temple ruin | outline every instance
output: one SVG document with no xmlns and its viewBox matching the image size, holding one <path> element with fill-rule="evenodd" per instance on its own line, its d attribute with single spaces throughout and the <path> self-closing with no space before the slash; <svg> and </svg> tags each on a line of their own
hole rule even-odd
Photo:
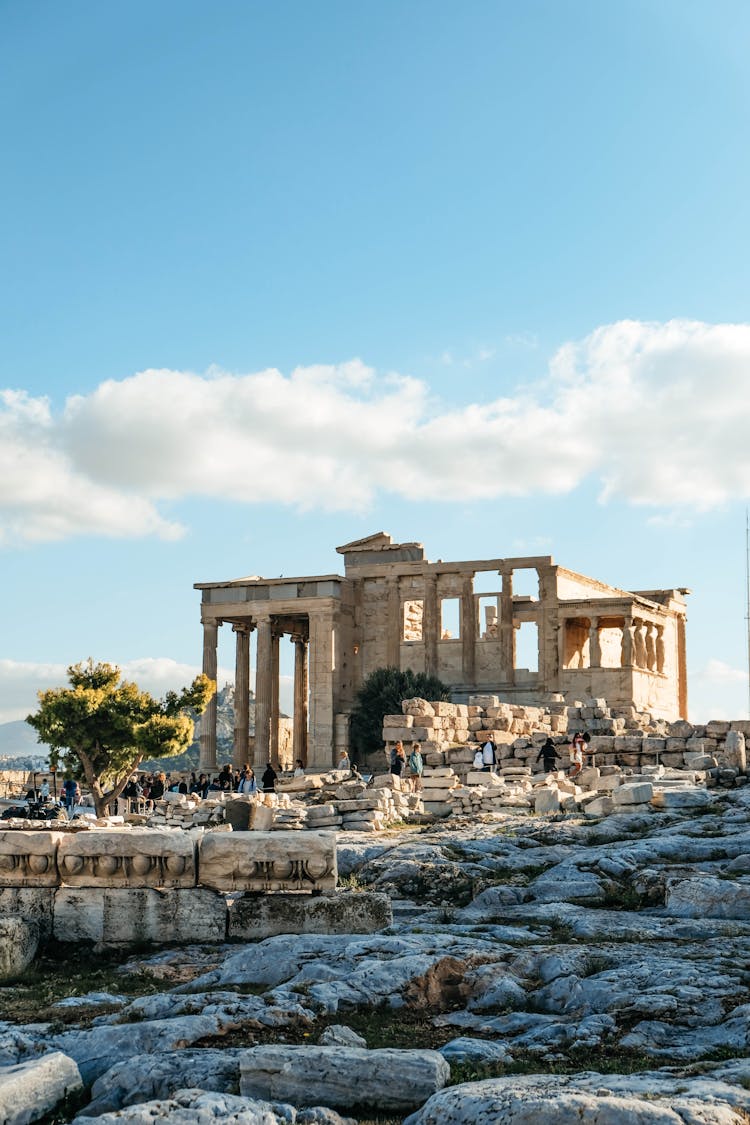
<svg viewBox="0 0 750 1125">
<path fill-rule="evenodd" d="M 202 591 L 203 671 L 216 678 L 218 628 L 228 624 L 236 634 L 234 763 L 278 761 L 279 645 L 284 636 L 295 646 L 293 755 L 313 769 L 328 769 L 348 742 L 348 720 L 356 693 L 364 679 L 379 666 L 395 666 L 437 676 L 449 685 L 454 702 L 467 702 L 475 694 L 495 693 L 506 702 L 534 704 L 555 693 L 569 700 L 601 696 L 614 708 L 634 708 L 668 720 L 687 719 L 686 633 L 686 589 L 624 591 L 556 565 L 550 555 L 431 563 L 418 542 L 395 543 L 383 532 L 335 548 L 344 559 L 344 574 L 268 579 L 256 576 L 195 585 Z M 201 769 L 216 768 L 216 708 L 213 700 L 201 722 Z M 255 683 L 256 726 L 254 756 L 248 740 L 251 635 L 256 634 Z M 517 639 L 520 629 L 535 634 L 536 668 L 518 667 Z M 522 572 L 533 579 L 533 593 L 514 594 L 514 577 Z"/>
</svg>

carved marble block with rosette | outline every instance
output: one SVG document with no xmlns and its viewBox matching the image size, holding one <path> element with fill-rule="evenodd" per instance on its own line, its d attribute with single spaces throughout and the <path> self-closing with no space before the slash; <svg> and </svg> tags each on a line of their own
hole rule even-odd
<svg viewBox="0 0 750 1125">
<path fill-rule="evenodd" d="M 195 859 L 193 838 L 187 833 L 147 829 L 113 830 L 104 829 L 68 836 L 61 840 L 58 853 L 58 867 L 62 884 L 71 887 L 147 888 L 152 887 L 185 888 L 195 886 Z"/>
<path fill-rule="evenodd" d="M 321 831 L 284 831 L 254 832 L 208 833 L 201 838 L 199 845 L 199 881 L 202 886 L 224 891 L 277 892 L 309 892 L 334 890 L 337 882 L 336 849 L 336 833 Z"/>
<path fill-rule="evenodd" d="M 34 831 L 5 830 L 0 832 L 0 887 L 55 887 L 60 883 L 56 861 L 56 848 L 62 834 L 50 831 Z"/>
</svg>

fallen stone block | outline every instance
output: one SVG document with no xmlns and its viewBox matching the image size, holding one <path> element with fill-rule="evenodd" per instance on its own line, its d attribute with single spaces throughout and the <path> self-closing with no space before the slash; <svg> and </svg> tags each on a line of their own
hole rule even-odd
<svg viewBox="0 0 750 1125">
<path fill-rule="evenodd" d="M 314 898 L 300 895 L 242 896 L 230 902 L 228 914 L 228 940 L 257 941 L 280 934 L 364 934 L 373 933 L 392 925 L 393 918 L 390 900 L 387 895 L 373 892 L 338 893 Z"/>
<path fill-rule="evenodd" d="M 165 830 L 132 828 L 126 831 L 107 830 L 78 833 L 61 838 L 58 847 L 58 865 L 62 883 L 67 886 L 100 888 L 191 887 L 195 885 L 195 850 L 193 838 L 186 833 Z"/>
<path fill-rule="evenodd" d="M 53 931 L 56 940 L 67 942 L 89 941 L 108 946 L 126 946 L 139 943 L 160 944 L 203 942 L 209 943 L 224 942 L 226 934 L 226 902 L 223 896 L 206 889 L 198 888 L 161 891 L 150 888 L 59 888 L 55 893 Z"/>
<path fill-rule="evenodd" d="M 372 1050 L 334 1046 L 292 1046 L 270 1045 L 251 1048 L 240 1057 L 240 1089 L 243 1096 L 290 1102 L 304 1106 L 323 1104 L 346 1109 L 365 1105 L 369 1110 L 402 1112 L 420 1106 L 433 1094 L 444 1087 L 450 1076 L 449 1064 L 438 1051 L 385 1049 Z"/>
<path fill-rule="evenodd" d="M 671 788 L 656 790 L 650 803 L 656 808 L 663 809 L 681 809 L 706 808 L 711 802 L 712 798 L 706 789 L 692 788 Z"/>
<path fill-rule="evenodd" d="M 556 789 L 543 789 L 536 793 L 534 801 L 534 810 L 537 815 L 559 813 L 561 805 L 560 800 L 560 795 Z"/>
<path fill-rule="evenodd" d="M 5 1125 L 28 1125 L 51 1113 L 60 1102 L 69 1095 L 81 1089 L 83 1085 L 79 1069 L 74 1060 L 61 1052 L 56 1051 L 41 1057 L 0 1068 L 0 1121 Z"/>
<path fill-rule="evenodd" d="M 257 832 L 229 834 L 207 833 L 199 843 L 199 877 L 201 885 L 220 891 L 261 891 L 265 892 L 330 891 L 336 888 L 336 832 L 320 831 L 280 831 L 267 833 Z"/>
<path fill-rule="evenodd" d="M 613 790 L 612 797 L 615 805 L 628 805 L 649 803 L 653 795 L 653 787 L 650 783 L 644 782 L 632 784 L 624 784 Z"/>
<path fill-rule="evenodd" d="M 453 811 L 453 806 L 451 802 L 437 801 L 432 801 L 424 800 L 424 811 L 428 814 L 439 817 L 446 817 L 451 815 Z"/>
<path fill-rule="evenodd" d="M 596 817 L 605 816 L 611 814 L 615 808 L 615 804 L 611 797 L 606 796 L 602 796 L 586 804 L 584 810 L 586 816 Z"/>
</svg>

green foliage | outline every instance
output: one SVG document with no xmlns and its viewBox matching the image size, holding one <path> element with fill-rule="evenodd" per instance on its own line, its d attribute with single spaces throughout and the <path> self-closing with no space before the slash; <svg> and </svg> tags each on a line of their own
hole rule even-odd
<svg viewBox="0 0 750 1125">
<path fill-rule="evenodd" d="M 374 671 L 364 682 L 357 695 L 351 718 L 351 742 L 353 750 L 359 754 L 365 754 L 382 747 L 382 728 L 384 715 L 400 713 L 402 700 L 410 698 L 420 698 L 432 701 L 449 699 L 449 688 L 437 678 L 408 670 L 401 670 L 395 667 L 383 667 Z"/>
<path fill-rule="evenodd" d="M 39 692 L 39 710 L 25 720 L 37 731 L 38 740 L 51 747 L 50 764 L 87 783 L 94 797 L 97 814 L 102 815 L 108 803 L 120 794 L 132 772 L 144 758 L 170 757 L 184 752 L 193 739 L 194 726 L 188 710 L 200 715 L 215 692 L 215 683 L 202 674 L 180 693 L 169 692 L 163 701 L 155 699 L 132 682 L 121 680 L 119 667 L 90 660 L 67 668 L 70 686 Z"/>
</svg>

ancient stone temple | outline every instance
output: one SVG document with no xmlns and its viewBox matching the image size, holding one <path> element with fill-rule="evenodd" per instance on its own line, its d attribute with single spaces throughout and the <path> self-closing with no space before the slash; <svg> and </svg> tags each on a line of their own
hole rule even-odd
<svg viewBox="0 0 750 1125">
<path fill-rule="evenodd" d="M 313 768 L 328 768 L 348 742 L 348 717 L 359 684 L 376 668 L 387 665 L 433 673 L 450 686 L 453 700 L 466 703 L 471 695 L 493 693 L 510 702 L 533 703 L 557 692 L 570 699 L 605 697 L 611 707 L 633 707 L 667 719 L 687 718 L 686 650 L 685 645 L 686 589 L 623 591 L 558 566 L 549 555 L 430 563 L 419 543 L 395 543 L 383 532 L 336 548 L 344 560 L 344 573 L 280 579 L 249 578 L 195 584 L 202 592 L 203 670 L 216 678 L 218 627 L 229 625 L 236 635 L 235 726 L 234 755 L 236 764 L 248 759 L 250 637 L 255 634 L 256 765 L 278 760 L 279 646 L 285 636 L 294 646 L 294 756 Z M 201 769 L 216 767 L 216 716 L 213 702 L 202 720 Z M 519 668 L 516 641 L 521 630 L 533 634 L 535 658 Z M 514 576 L 532 581 L 532 593 L 514 594 Z"/>
</svg>

